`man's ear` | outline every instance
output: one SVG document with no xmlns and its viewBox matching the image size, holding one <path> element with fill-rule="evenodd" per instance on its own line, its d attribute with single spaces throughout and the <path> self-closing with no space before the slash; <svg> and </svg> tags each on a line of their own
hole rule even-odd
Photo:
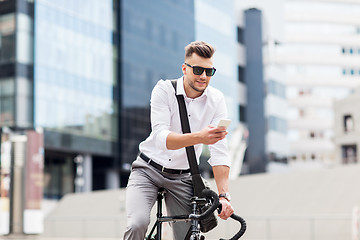
<svg viewBox="0 0 360 240">
<path fill-rule="evenodd" d="M 186 75 L 186 65 L 184 64 L 182 64 L 182 69 L 183 75 Z"/>
</svg>

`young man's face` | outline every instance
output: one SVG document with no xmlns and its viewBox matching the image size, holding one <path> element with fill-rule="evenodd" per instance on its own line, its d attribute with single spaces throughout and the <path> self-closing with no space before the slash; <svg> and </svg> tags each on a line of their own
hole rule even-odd
<svg viewBox="0 0 360 240">
<path fill-rule="evenodd" d="M 198 75 L 194 74 L 193 68 L 187 65 L 202 67 L 205 68 L 213 68 L 213 65 L 212 58 L 205 58 L 201 57 L 195 53 L 193 53 L 191 57 L 187 58 L 186 57 L 185 63 L 187 63 L 182 65 L 182 69 L 184 76 L 184 85 L 185 91 L 188 97 L 194 98 L 200 96 L 204 91 L 209 84 L 211 77 L 206 75 L 206 71 L 204 70 L 201 75 Z"/>
</svg>

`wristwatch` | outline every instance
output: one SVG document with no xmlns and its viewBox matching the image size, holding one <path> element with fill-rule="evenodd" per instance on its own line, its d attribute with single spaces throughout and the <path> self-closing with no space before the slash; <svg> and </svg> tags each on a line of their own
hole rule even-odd
<svg viewBox="0 0 360 240">
<path fill-rule="evenodd" d="M 231 198 L 231 196 L 229 192 L 227 192 L 225 193 L 219 194 L 219 198 L 224 198 L 228 201 L 230 202 Z"/>
</svg>

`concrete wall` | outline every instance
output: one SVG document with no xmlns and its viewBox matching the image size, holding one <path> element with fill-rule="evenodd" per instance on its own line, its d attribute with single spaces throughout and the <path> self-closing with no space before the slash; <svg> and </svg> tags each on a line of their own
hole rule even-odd
<svg viewBox="0 0 360 240">
<path fill-rule="evenodd" d="M 230 188 L 233 198 L 232 203 L 237 213 L 245 218 L 249 228 L 242 239 L 297 239 L 328 240 L 351 239 L 352 210 L 355 205 L 360 206 L 360 193 L 358 185 L 360 181 L 360 165 L 349 165 L 335 168 L 303 172 L 271 174 L 260 174 L 248 176 L 242 176 L 230 182 Z M 125 189 L 119 190 L 103 191 L 81 194 L 71 194 L 64 197 L 56 208 L 46 217 L 44 237 L 56 237 L 107 238 L 113 237 L 121 239 L 126 224 L 124 198 L 125 200 Z M 228 238 L 238 230 L 238 224 L 232 220 L 224 221 L 219 219 L 219 226 L 205 236 L 210 239 Z M 169 229 L 166 229 L 166 239 L 171 239 Z"/>
<path fill-rule="evenodd" d="M 360 181 L 360 165 L 349 165 L 336 168 L 291 173 L 263 174 L 242 177 L 230 183 L 230 189 L 233 196 L 232 203 L 238 213 L 246 219 L 248 226 L 244 239 L 297 239 L 328 240 L 351 239 L 352 229 L 352 210 L 355 205 L 360 206 L 360 193 L 358 185 Z M 225 221 L 220 221 L 221 223 L 216 232 L 212 232 L 210 236 L 215 239 L 222 237 L 230 237 L 228 233 L 233 232 L 237 225 L 229 224 Z"/>
<path fill-rule="evenodd" d="M 49 237 L 78 237 L 85 238 L 89 237 L 93 238 L 100 237 L 104 238 L 121 236 L 126 226 L 125 209 L 125 189 L 116 190 L 98 191 L 90 193 L 69 194 L 64 197 L 49 215 L 45 218 L 45 231 L 43 235 Z"/>
</svg>

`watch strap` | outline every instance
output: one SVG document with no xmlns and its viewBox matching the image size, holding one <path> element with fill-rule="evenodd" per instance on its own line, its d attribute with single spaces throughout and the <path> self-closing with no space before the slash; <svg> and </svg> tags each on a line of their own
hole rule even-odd
<svg viewBox="0 0 360 240">
<path fill-rule="evenodd" d="M 231 198 L 229 193 L 228 192 L 226 193 L 219 194 L 219 198 L 224 198 L 228 201 L 230 202 Z"/>
</svg>

